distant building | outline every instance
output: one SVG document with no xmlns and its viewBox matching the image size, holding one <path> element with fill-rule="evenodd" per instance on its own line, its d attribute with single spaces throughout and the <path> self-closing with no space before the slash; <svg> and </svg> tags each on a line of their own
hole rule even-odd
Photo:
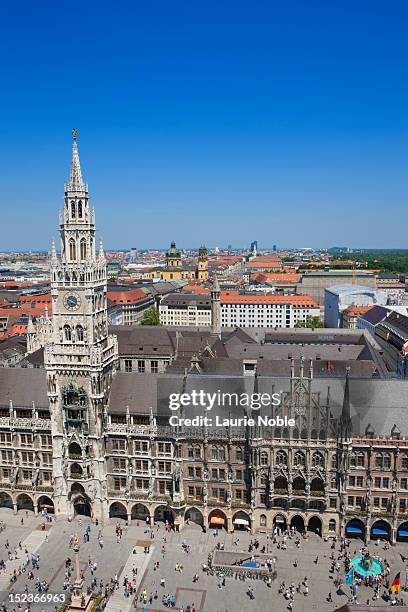
<svg viewBox="0 0 408 612">
<path fill-rule="evenodd" d="M 220 319 L 222 328 L 236 327 L 279 328 L 293 328 L 298 321 L 306 321 L 309 316 L 320 316 L 320 310 L 317 304 L 306 296 L 282 296 L 238 293 L 238 291 L 220 291 Z M 212 322 L 211 302 L 210 295 L 193 295 L 184 293 L 169 295 L 163 299 L 159 307 L 161 324 L 173 326 L 210 326 Z"/>
<path fill-rule="evenodd" d="M 209 293 L 206 295 L 182 294 L 175 293 L 164 297 L 159 306 L 160 318 L 161 325 L 172 326 L 178 326 L 209 327 L 211 324 L 211 301 Z"/>
<path fill-rule="evenodd" d="M 404 314 L 393 311 L 379 323 L 376 329 L 376 334 L 375 338 L 384 351 L 384 358 L 390 370 L 396 372 L 400 378 L 408 378 L 408 313 Z"/>
<path fill-rule="evenodd" d="M 176 247 L 176 243 L 173 241 L 170 246 L 170 248 L 166 253 L 166 260 L 165 267 L 158 267 L 150 269 L 143 278 L 158 279 L 165 281 L 194 280 L 193 279 L 208 280 L 208 252 L 205 245 L 200 245 L 197 264 L 190 264 L 183 261 L 181 251 Z"/>
<path fill-rule="evenodd" d="M 352 305 L 363 306 L 378 304 L 383 305 L 387 304 L 387 297 L 385 293 L 370 287 L 361 285 L 346 284 L 331 286 L 325 290 L 325 314 L 324 316 L 325 326 L 329 328 L 337 328 L 342 326 L 342 312 Z"/>
<path fill-rule="evenodd" d="M 358 306 L 353 304 L 347 308 L 343 311 L 342 316 L 341 327 L 347 329 L 356 329 L 359 316 L 365 314 L 372 306 L 368 305 L 364 306 Z"/>
<path fill-rule="evenodd" d="M 273 252 L 276 252 L 277 250 L 277 246 L 275 245 L 273 245 Z"/>
<path fill-rule="evenodd" d="M 221 321 L 222 327 L 251 327 L 292 328 L 298 321 L 305 322 L 310 315 L 320 317 L 320 307 L 308 296 L 298 296 L 243 294 L 233 291 L 221 292 Z"/>
<path fill-rule="evenodd" d="M 250 249 L 252 255 L 256 256 L 258 249 L 258 244 L 256 240 L 252 242 L 251 241 Z"/>
<path fill-rule="evenodd" d="M 358 317 L 357 324 L 357 329 L 367 330 L 371 334 L 369 335 L 375 336 L 376 330 L 377 325 L 383 321 L 391 312 L 387 307 L 377 305 L 373 305 L 368 311 Z"/>
<path fill-rule="evenodd" d="M 307 295 L 316 301 L 319 305 L 324 306 L 325 294 L 325 290 L 331 286 L 347 284 L 351 284 L 354 276 L 356 283 L 363 285 L 367 287 L 376 288 L 376 278 L 374 273 L 355 271 L 353 276 L 353 271 L 339 270 L 331 270 L 329 271 L 324 271 L 308 272 L 303 275 L 300 282 L 297 287 L 297 293 Z"/>
<path fill-rule="evenodd" d="M 108 307 L 108 319 L 111 324 L 116 325 L 136 325 L 140 323 L 143 318 L 144 311 L 150 307 L 155 305 L 155 300 L 152 295 L 140 289 L 133 289 L 130 287 L 115 287 L 109 286 L 107 291 Z"/>
</svg>

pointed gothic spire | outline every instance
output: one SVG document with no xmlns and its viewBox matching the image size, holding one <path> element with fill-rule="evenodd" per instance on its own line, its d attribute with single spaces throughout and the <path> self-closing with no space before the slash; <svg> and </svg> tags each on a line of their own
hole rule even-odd
<svg viewBox="0 0 408 612">
<path fill-rule="evenodd" d="M 85 189 L 81 171 L 77 142 L 77 137 L 78 131 L 76 127 L 72 131 L 73 138 L 72 153 L 72 158 L 69 181 L 67 187 L 67 191 L 84 191 Z"/>
<path fill-rule="evenodd" d="M 344 392 L 342 412 L 340 420 L 340 427 L 341 437 L 345 439 L 350 437 L 351 433 L 351 428 L 352 424 L 351 419 L 350 400 L 349 377 L 350 368 L 347 366 L 346 372 L 346 376 Z"/>
</svg>

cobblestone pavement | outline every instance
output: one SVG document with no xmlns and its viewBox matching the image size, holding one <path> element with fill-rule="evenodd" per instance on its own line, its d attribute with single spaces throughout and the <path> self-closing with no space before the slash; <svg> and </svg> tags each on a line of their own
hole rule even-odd
<svg viewBox="0 0 408 612">
<path fill-rule="evenodd" d="M 337 592 L 329 573 L 331 545 L 312 534 L 307 541 L 302 539 L 301 550 L 297 549 L 293 539 L 288 540 L 286 551 L 269 542 L 269 555 L 276 558 L 277 578 L 270 588 L 260 580 L 242 581 L 227 577 L 225 587 L 219 588 L 219 578 L 204 573 L 201 566 L 207 562 L 208 556 L 218 542 L 223 543 L 226 551 L 247 551 L 251 538 L 259 537 L 260 547 L 266 544 L 266 535 L 253 536 L 245 532 L 227 533 L 223 530 L 213 536 L 213 529 L 204 534 L 196 525 L 187 526 L 181 533 L 165 533 L 164 526 L 154 527 L 150 559 L 145 562 L 143 548 L 137 547 L 136 558 L 132 551 L 137 543 L 150 537 L 144 524 L 124 526 L 124 535 L 119 543 L 116 538 L 113 519 L 111 524 L 97 527 L 91 524 L 91 538 L 89 543 L 84 543 L 82 537 L 90 519 L 82 516 L 81 525 L 77 517 L 72 523 L 62 519 L 53 522 L 46 541 L 39 545 L 40 569 L 33 574 L 49 582 L 49 593 L 64 593 L 63 586 L 66 558 L 75 559 L 69 544 L 70 535 L 77 532 L 81 539 L 80 564 L 85 573 L 85 587 L 93 579 L 88 568 L 88 559 L 97 562 L 96 579 L 106 584 L 112 577 L 121 575 L 125 566 L 133 556 L 138 567 L 143 568 L 138 574 L 138 595 L 128 601 L 127 609 L 142 611 L 144 606 L 139 599 L 144 590 L 153 595 L 157 592 L 157 598 L 146 604 L 146 610 L 155 612 L 168 610 L 162 603 L 163 595 L 174 594 L 176 601 L 175 610 L 194 604 L 197 612 L 225 612 L 286 611 L 288 602 L 277 592 L 281 582 L 299 584 L 307 575 L 309 587 L 309 595 L 295 593 L 294 612 L 318 611 L 331 612 L 340 605 L 346 603 L 349 595 L 349 587 L 343 586 Z M 41 518 L 21 510 L 17 516 L 11 510 L 0 508 L 0 519 L 7 523 L 6 531 L 0 533 L 0 558 L 7 561 L 6 540 L 10 543 L 10 550 L 17 548 L 19 558 L 24 559 L 24 551 L 19 551 L 18 542 L 24 542 L 43 522 Z M 370 543 L 370 551 L 388 560 L 391 566 L 391 580 L 400 570 L 402 586 L 405 584 L 405 565 L 400 556 L 408 557 L 408 545 L 399 543 L 385 552 L 383 546 Z M 22 609 L 10 602 L 9 594 L 29 592 L 36 593 L 34 582 L 27 579 L 27 574 L 22 574 L 12 586 L 1 578 L 0 601 L 7 606 L 7 612 Z M 56 604 L 34 605 L 31 612 L 54 611 Z M 363 603 L 373 592 L 363 586 L 358 593 L 358 600 Z M 362 544 L 360 540 L 353 540 L 350 552 L 358 551 Z M 102 529 L 104 545 L 101 550 L 97 538 L 98 529 Z M 248 586 L 252 586 L 255 597 L 252 601 L 247 594 Z M 182 545 L 184 539 L 190 547 L 190 553 L 184 552 Z M 175 571 L 176 564 L 182 565 L 182 572 Z M 326 602 L 330 591 L 334 603 Z M 195 573 L 199 575 L 198 582 L 192 582 Z M 161 579 L 165 579 L 165 586 L 160 586 Z M 161 548 L 164 543 L 165 549 L 164 555 Z M 154 569 L 158 561 L 160 568 Z M 317 555 L 320 560 L 314 564 Z"/>
</svg>

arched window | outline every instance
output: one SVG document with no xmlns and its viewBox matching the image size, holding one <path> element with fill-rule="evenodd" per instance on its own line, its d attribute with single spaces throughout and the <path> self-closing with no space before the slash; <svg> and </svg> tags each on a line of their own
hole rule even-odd
<svg viewBox="0 0 408 612">
<path fill-rule="evenodd" d="M 260 463 L 263 467 L 264 466 L 268 465 L 268 454 L 266 451 L 262 451 L 260 457 Z"/>
<path fill-rule="evenodd" d="M 305 464 L 305 456 L 301 451 L 300 453 L 299 451 L 295 453 L 294 458 L 294 465 L 297 466 L 304 466 Z"/>
<path fill-rule="evenodd" d="M 324 467 L 324 459 L 322 455 L 319 453 L 317 452 L 313 454 L 312 459 L 312 466 L 315 467 Z"/>
<path fill-rule="evenodd" d="M 276 457 L 276 464 L 279 465 L 287 465 L 287 456 L 285 452 L 281 450 L 277 452 Z"/>
<path fill-rule="evenodd" d="M 86 239 L 84 238 L 82 238 L 80 242 L 80 256 L 81 260 L 85 260 L 86 258 Z"/>
<path fill-rule="evenodd" d="M 408 454 L 406 453 L 404 453 L 401 458 L 401 467 L 404 469 L 408 469 Z"/>
<path fill-rule="evenodd" d="M 261 481 L 261 486 L 267 486 L 268 482 L 268 475 L 266 474 L 262 474 L 261 476 L 260 483 Z"/>
<path fill-rule="evenodd" d="M 72 339 L 71 328 L 69 325 L 65 325 L 64 328 L 64 337 L 66 341 L 71 341 Z"/>
<path fill-rule="evenodd" d="M 337 468 L 337 455 L 335 454 L 333 454 L 331 458 L 331 467 L 333 468 Z"/>
<path fill-rule="evenodd" d="M 187 451 L 188 449 L 188 458 L 192 458 L 194 457 L 194 453 L 193 446 L 191 445 L 189 445 Z"/>
<path fill-rule="evenodd" d="M 76 248 L 75 241 L 72 237 L 69 242 L 70 258 L 71 262 L 72 261 L 76 260 Z"/>
<path fill-rule="evenodd" d="M 77 341 L 82 342 L 84 339 L 84 331 L 82 326 L 81 325 L 77 325 L 76 329 L 76 333 Z"/>
<path fill-rule="evenodd" d="M 194 457 L 197 459 L 201 458 L 201 447 L 198 443 L 194 448 Z"/>
<path fill-rule="evenodd" d="M 334 519 L 330 519 L 332 520 L 329 520 L 329 531 L 331 532 L 335 532 L 336 530 L 336 521 Z"/>
<path fill-rule="evenodd" d="M 78 205 L 78 217 L 81 218 L 82 218 L 83 214 L 83 211 L 82 202 L 83 201 L 79 200 Z"/>
<path fill-rule="evenodd" d="M 262 527 L 266 527 L 267 525 L 267 519 L 266 515 L 262 514 L 260 516 L 260 526 Z"/>
<path fill-rule="evenodd" d="M 75 202 L 73 199 L 71 202 L 71 217 L 74 218 L 76 217 L 76 207 Z"/>
<path fill-rule="evenodd" d="M 243 451 L 241 447 L 236 447 L 235 452 L 235 456 L 237 461 L 242 461 L 243 459 Z"/>
</svg>

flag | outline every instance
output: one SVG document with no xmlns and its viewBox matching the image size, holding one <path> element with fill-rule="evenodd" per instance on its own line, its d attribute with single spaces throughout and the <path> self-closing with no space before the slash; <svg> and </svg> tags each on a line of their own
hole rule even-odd
<svg viewBox="0 0 408 612">
<path fill-rule="evenodd" d="M 347 574 L 345 580 L 345 584 L 350 585 L 352 585 L 354 580 L 354 570 L 352 567 L 349 572 Z"/>
<path fill-rule="evenodd" d="M 400 576 L 400 572 L 398 572 L 394 580 L 391 585 L 391 591 L 394 593 L 399 593 L 401 588 Z"/>
</svg>

